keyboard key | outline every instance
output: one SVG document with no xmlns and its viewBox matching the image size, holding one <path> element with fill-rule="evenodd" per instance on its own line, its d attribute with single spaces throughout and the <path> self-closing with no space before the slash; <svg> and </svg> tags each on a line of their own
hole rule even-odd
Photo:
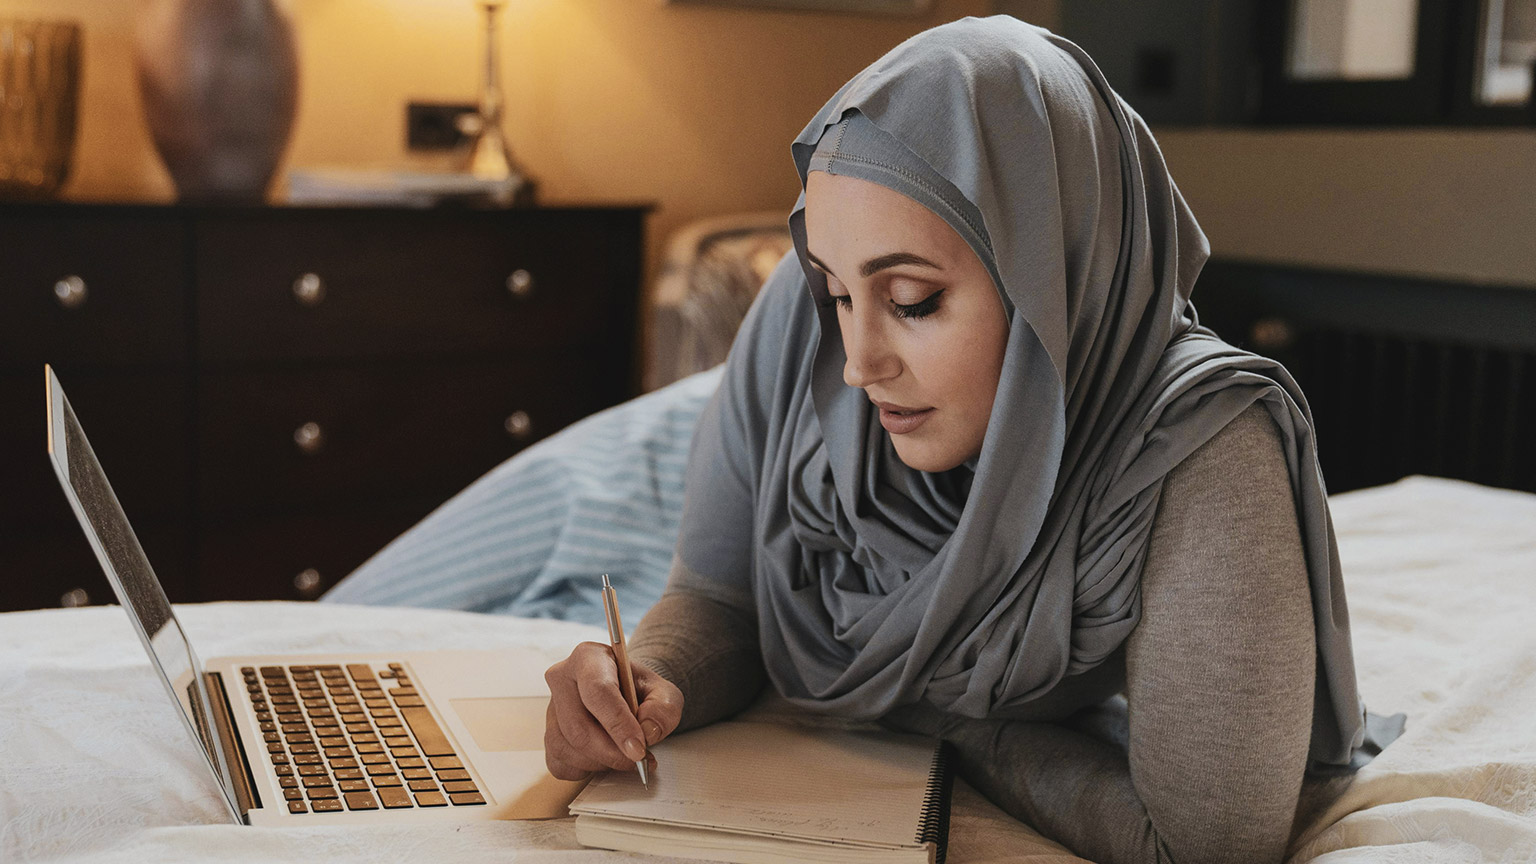
<svg viewBox="0 0 1536 864">
<path fill-rule="evenodd" d="M 256 672 L 255 668 L 250 666 L 242 666 L 240 672 L 241 670 L 242 675 L 249 676 L 254 675 Z"/>
<path fill-rule="evenodd" d="M 338 793 L 334 786 L 319 787 L 306 789 L 307 796 L 312 800 L 338 797 Z"/>
<path fill-rule="evenodd" d="M 355 746 L 359 754 L 375 754 L 382 753 L 384 749 L 382 745 L 378 743 L 360 743 Z"/>
<path fill-rule="evenodd" d="M 365 753 L 360 756 L 361 762 L 366 765 L 379 764 L 388 764 L 391 758 L 386 754 L 381 752 L 379 753 Z"/>
<path fill-rule="evenodd" d="M 353 758 L 347 758 L 341 759 L 330 760 L 331 767 L 336 770 L 357 768 L 359 762 Z"/>
<path fill-rule="evenodd" d="M 316 745 L 312 743 L 295 743 L 290 745 L 289 749 L 294 755 L 305 754 L 314 754 L 318 752 Z"/>
<path fill-rule="evenodd" d="M 412 780 L 408 781 L 409 788 L 414 792 L 419 792 L 432 791 L 438 788 L 435 782 L 429 779 L 423 780 Z"/>
<path fill-rule="evenodd" d="M 273 716 L 270 711 L 262 710 L 258 710 L 256 715 L 259 722 L 269 722 L 273 721 Z"/>
<path fill-rule="evenodd" d="M 302 790 L 298 788 L 284 788 L 284 795 L 285 799 L 290 801 L 297 800 L 303 800 L 304 794 Z"/>
<path fill-rule="evenodd" d="M 274 766 L 274 771 L 279 777 L 292 775 L 294 772 L 293 766 L 289 765 Z"/>
<path fill-rule="evenodd" d="M 351 749 L 345 746 L 339 747 L 328 747 L 324 749 L 324 753 L 328 759 L 351 758 Z"/>
<path fill-rule="evenodd" d="M 363 664 L 347 664 L 347 671 L 354 680 L 363 681 L 374 680 L 374 674 L 370 666 Z"/>
<path fill-rule="evenodd" d="M 380 709 L 389 708 L 391 703 L 386 699 L 367 699 L 362 702 L 365 706 L 371 709 Z"/>
<path fill-rule="evenodd" d="M 314 737 L 307 732 L 302 732 L 285 736 L 287 743 L 292 744 L 299 744 L 314 745 Z"/>
<path fill-rule="evenodd" d="M 411 796 L 403 788 L 395 787 L 385 787 L 376 790 L 378 798 L 384 808 L 389 809 L 407 808 L 412 806 Z"/>
<path fill-rule="evenodd" d="M 400 697 L 395 700 L 396 707 L 400 709 L 417 708 L 422 708 L 424 704 L 423 700 L 419 697 L 412 696 L 410 697 Z"/>
<path fill-rule="evenodd" d="M 446 737 L 428 710 L 423 707 L 411 707 L 401 706 L 400 712 L 410 727 L 424 753 L 429 756 L 453 756 L 454 752 Z"/>
<path fill-rule="evenodd" d="M 307 808 L 304 802 L 300 801 L 290 801 L 288 804 L 290 813 L 298 814 L 307 812 Z"/>
<path fill-rule="evenodd" d="M 375 716 L 375 722 L 381 729 L 402 727 L 402 721 L 391 711 L 380 714 Z"/>
<path fill-rule="evenodd" d="M 332 785 L 332 779 L 327 775 L 318 775 L 316 776 L 307 776 L 302 778 L 302 785 L 306 788 L 318 788 Z"/>
<path fill-rule="evenodd" d="M 419 758 L 406 758 L 397 760 L 397 765 L 401 768 L 420 768 L 424 766 L 423 760 Z"/>
<path fill-rule="evenodd" d="M 268 743 L 266 749 L 271 754 L 276 754 L 284 752 L 284 745 L 280 742 L 276 742 L 272 743 Z"/>
<path fill-rule="evenodd" d="M 430 779 L 432 775 L 428 769 L 424 768 L 406 768 L 401 771 L 402 776 L 409 780 L 426 779 Z"/>
<path fill-rule="evenodd" d="M 345 801 L 349 810 L 378 810 L 378 805 L 372 793 L 367 791 L 355 791 L 345 793 Z"/>
<path fill-rule="evenodd" d="M 449 781 L 442 784 L 443 790 L 448 793 L 461 793 L 474 792 L 478 791 L 476 785 L 471 781 Z"/>
<path fill-rule="evenodd" d="M 354 744 L 359 743 L 379 743 L 379 737 L 371 732 L 362 732 L 351 736 Z"/>
<path fill-rule="evenodd" d="M 371 733 L 371 726 L 365 722 L 348 722 L 344 725 L 348 732 L 354 734 L 367 734 Z"/>
<path fill-rule="evenodd" d="M 402 780 L 396 775 L 392 775 L 378 776 L 370 778 L 375 787 L 398 787 L 402 786 Z"/>
<path fill-rule="evenodd" d="M 314 765 L 300 765 L 297 772 L 301 776 L 318 776 L 325 775 L 327 771 L 326 767 L 321 764 Z"/>
<path fill-rule="evenodd" d="M 312 801 L 311 806 L 315 812 L 338 812 L 342 810 L 342 804 L 340 800 L 332 798 Z"/>
<path fill-rule="evenodd" d="M 359 791 L 365 791 L 371 788 L 367 780 L 361 779 L 338 780 L 338 787 L 343 793 Z"/>
<path fill-rule="evenodd" d="M 417 751 L 412 747 L 397 747 L 390 750 L 391 755 L 398 759 L 414 758 L 418 756 Z"/>
<path fill-rule="evenodd" d="M 419 695 L 414 688 L 409 687 L 400 687 L 389 691 L 390 695 L 394 697 L 415 696 Z"/>
<path fill-rule="evenodd" d="M 271 763 L 275 766 L 285 765 L 289 764 L 289 756 L 285 753 L 275 753 L 271 755 Z"/>
<path fill-rule="evenodd" d="M 275 731 L 263 733 L 263 740 L 268 743 L 281 742 L 281 734 Z"/>
<path fill-rule="evenodd" d="M 439 771 L 450 769 L 462 769 L 463 765 L 459 758 L 450 755 L 446 756 L 434 757 L 429 760 L 432 767 Z"/>
<path fill-rule="evenodd" d="M 461 806 L 470 805 L 481 805 L 486 804 L 482 794 L 478 792 L 466 792 L 464 793 L 450 794 L 449 797 L 453 804 Z"/>
<path fill-rule="evenodd" d="M 334 770 L 334 776 L 339 779 L 359 779 L 365 776 L 363 770 L 356 768 L 338 768 Z"/>
<path fill-rule="evenodd" d="M 285 671 L 282 667 L 272 666 L 265 666 L 260 668 L 260 673 L 263 678 L 277 678 L 282 679 L 286 677 Z"/>
<path fill-rule="evenodd" d="M 447 802 L 442 793 L 434 791 L 419 793 L 415 795 L 416 804 L 420 807 L 433 807 L 446 806 Z"/>
<path fill-rule="evenodd" d="M 278 779 L 281 787 L 286 789 L 291 788 L 296 788 L 299 783 L 298 777 L 291 776 L 283 776 Z"/>
<path fill-rule="evenodd" d="M 302 765 L 311 764 L 320 764 L 323 758 L 317 754 L 297 754 L 292 757 L 294 764 Z"/>
<path fill-rule="evenodd" d="M 392 774 L 396 771 L 393 766 L 387 763 L 366 766 L 367 773 L 371 776 L 379 776 Z"/>
</svg>

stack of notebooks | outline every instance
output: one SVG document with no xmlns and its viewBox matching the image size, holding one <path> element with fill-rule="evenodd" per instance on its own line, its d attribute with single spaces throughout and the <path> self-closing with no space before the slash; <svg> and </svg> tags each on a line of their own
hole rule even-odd
<svg viewBox="0 0 1536 864">
<path fill-rule="evenodd" d="M 789 862 L 905 862 L 942 864 L 947 840 L 951 775 L 947 748 L 932 739 L 881 732 L 859 732 L 728 721 L 670 738 L 652 749 L 658 765 L 646 790 L 634 772 L 614 772 L 593 780 L 571 805 L 577 840 L 584 845 L 644 853 L 753 864 Z"/>
</svg>

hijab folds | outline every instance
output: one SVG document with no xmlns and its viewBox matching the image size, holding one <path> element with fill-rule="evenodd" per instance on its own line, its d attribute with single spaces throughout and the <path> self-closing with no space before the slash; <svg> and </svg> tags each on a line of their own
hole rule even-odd
<svg viewBox="0 0 1536 864">
<path fill-rule="evenodd" d="M 791 150 L 803 186 L 811 169 L 852 175 L 904 193 L 948 221 L 990 270 L 1011 321 L 1003 368 L 981 453 L 968 464 L 937 474 L 903 465 L 863 391 L 843 384 L 844 351 L 823 275 L 807 263 L 803 193 L 789 219 L 796 250 L 772 275 L 738 336 L 720 389 L 701 420 L 691 454 L 679 557 L 701 586 L 754 611 L 767 674 L 783 695 L 810 708 L 871 719 L 918 700 L 972 718 L 1004 715 L 1109 658 L 1140 620 L 1139 581 L 1164 477 L 1255 401 L 1265 406 L 1281 431 L 1310 577 L 1319 662 L 1311 756 L 1315 770 L 1359 765 L 1373 753 L 1356 687 L 1343 582 L 1306 400 L 1283 366 L 1229 346 L 1200 324 L 1189 296 L 1210 249 L 1142 119 L 1113 92 L 1089 56 L 1068 40 L 1007 16 L 956 21 L 909 38 L 841 88 L 796 138 Z"/>
</svg>

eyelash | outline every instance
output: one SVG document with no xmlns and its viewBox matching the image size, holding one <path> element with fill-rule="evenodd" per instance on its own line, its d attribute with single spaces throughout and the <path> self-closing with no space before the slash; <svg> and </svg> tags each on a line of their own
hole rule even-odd
<svg viewBox="0 0 1536 864">
<path fill-rule="evenodd" d="M 939 297 L 943 294 L 945 289 L 940 289 L 919 302 L 911 304 L 899 304 L 891 302 L 895 316 L 902 319 L 919 319 L 927 317 L 937 311 L 939 303 Z M 829 295 L 829 300 L 821 305 L 828 308 L 839 304 L 845 308 L 851 308 L 852 302 L 850 295 Z"/>
</svg>

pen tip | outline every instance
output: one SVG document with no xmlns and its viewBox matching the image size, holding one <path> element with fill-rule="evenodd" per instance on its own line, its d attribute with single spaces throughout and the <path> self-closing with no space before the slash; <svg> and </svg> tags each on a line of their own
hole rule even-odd
<svg viewBox="0 0 1536 864">
<path fill-rule="evenodd" d="M 604 573 L 601 577 L 602 581 L 603 588 L 611 588 L 611 585 L 608 574 Z"/>
<path fill-rule="evenodd" d="M 639 777 L 644 788 L 649 789 L 648 772 L 646 765 L 644 761 L 635 762 Z"/>
</svg>

